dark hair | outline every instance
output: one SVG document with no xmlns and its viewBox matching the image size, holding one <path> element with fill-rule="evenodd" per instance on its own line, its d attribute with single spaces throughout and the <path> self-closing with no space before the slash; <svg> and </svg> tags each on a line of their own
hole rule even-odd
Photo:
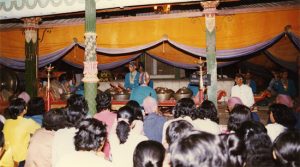
<svg viewBox="0 0 300 167">
<path fill-rule="evenodd" d="M 165 155 L 165 149 L 162 144 L 156 141 L 150 140 L 146 141 L 143 141 L 138 144 L 135 149 L 133 157 L 133 161 L 134 167 L 162 167 Z"/>
<path fill-rule="evenodd" d="M 242 158 L 243 154 L 244 145 L 242 141 L 238 138 L 236 134 L 232 133 L 228 133 L 230 134 L 221 134 L 219 135 L 220 137 L 226 145 L 228 150 L 227 151 L 229 157 L 228 158 L 228 166 L 231 167 L 243 167 L 243 162 L 244 164 L 243 157 Z"/>
<path fill-rule="evenodd" d="M 97 107 L 96 105 L 97 112 L 100 112 L 104 110 L 109 109 L 110 111 L 111 107 L 111 95 L 109 93 L 103 92 L 101 92 L 97 94 L 96 99 Z"/>
<path fill-rule="evenodd" d="M 177 118 L 183 116 L 189 116 L 193 119 L 195 119 L 196 115 L 196 107 L 194 101 L 190 98 L 183 98 L 179 100 L 174 107 L 172 111 L 173 113 L 174 118 Z"/>
<path fill-rule="evenodd" d="M 226 151 L 226 147 L 220 138 L 218 136 L 205 132 L 195 131 L 188 134 L 181 139 L 172 144 L 170 149 L 171 153 L 171 167 L 205 167 L 209 166 L 214 167 L 227 167 L 228 156 Z"/>
<path fill-rule="evenodd" d="M 21 98 L 15 98 L 17 99 L 13 99 L 10 103 L 9 107 L 7 108 L 7 112 L 10 119 L 17 119 L 17 118 L 26 108 L 26 102 Z"/>
<path fill-rule="evenodd" d="M 4 123 L 1 121 L 0 122 L 0 131 L 2 131 L 4 127 Z"/>
<path fill-rule="evenodd" d="M 273 150 L 275 154 L 278 161 L 280 162 L 281 166 L 288 167 L 299 167 L 300 165 L 300 132 L 298 131 L 292 131 L 288 130 L 288 131 L 281 133 L 275 140 L 273 144 Z"/>
<path fill-rule="evenodd" d="M 1 146 L 3 150 L 3 148 L 5 143 L 4 135 L 2 131 L 0 131 L 0 148 Z"/>
<path fill-rule="evenodd" d="M 134 100 L 131 100 L 127 102 L 126 105 L 127 106 L 131 108 L 133 110 L 134 114 L 134 119 L 143 121 L 142 107 L 140 106 L 138 102 Z"/>
<path fill-rule="evenodd" d="M 275 122 L 284 126 L 290 129 L 295 127 L 294 126 L 296 125 L 297 121 L 294 115 L 292 110 L 290 108 L 283 104 L 273 104 L 269 107 L 269 111 L 272 112 Z"/>
<path fill-rule="evenodd" d="M 133 111 L 130 107 L 126 106 L 124 106 L 120 108 L 117 113 L 118 125 L 117 123 L 116 133 L 119 139 L 121 145 L 122 144 L 126 142 L 131 128 L 130 127 L 131 124 L 134 120 L 134 115 Z"/>
<path fill-rule="evenodd" d="M 259 122 L 253 121 L 246 121 L 241 124 L 240 128 L 236 131 L 237 136 L 244 142 L 244 146 L 245 148 L 243 154 L 243 158 L 246 163 L 246 167 L 267 166 L 275 166 L 272 155 L 272 148 L 271 150 L 272 143 L 270 138 L 267 133 L 267 130 L 263 124 Z"/>
<path fill-rule="evenodd" d="M 56 131 L 65 127 L 66 121 L 65 116 L 64 109 L 58 108 L 53 108 L 55 109 L 50 109 L 49 111 L 44 113 L 43 118 L 42 127 L 43 127 L 47 130 L 52 130 Z"/>
<path fill-rule="evenodd" d="M 41 97 L 34 97 L 31 99 L 30 100 L 27 105 L 28 105 L 28 107 L 26 115 L 27 116 L 41 115 L 45 113 L 45 103 L 43 98 Z"/>
<path fill-rule="evenodd" d="M 239 128 L 242 123 L 246 121 L 251 120 L 251 113 L 250 108 L 244 105 L 237 104 L 232 110 L 229 114 L 230 114 L 228 121 L 228 127 L 227 127 L 229 131 L 235 131 Z"/>
<path fill-rule="evenodd" d="M 82 110 L 85 110 L 83 111 L 88 112 L 88 106 L 87 102 L 84 97 L 84 96 L 78 94 L 74 94 L 70 96 L 67 100 L 67 106 L 66 106 L 67 108 L 71 106 L 75 107 L 76 108 L 82 108 Z"/>
<path fill-rule="evenodd" d="M 235 76 L 236 78 L 240 78 L 244 80 L 244 78 L 243 74 L 239 73 L 238 72 Z"/>
<path fill-rule="evenodd" d="M 145 69 L 144 66 L 145 65 L 141 62 L 138 62 L 138 66 L 137 64 L 138 70 L 141 66 L 143 70 Z"/>
<path fill-rule="evenodd" d="M 201 105 L 200 107 L 200 111 L 196 113 L 199 114 L 199 118 L 201 119 L 205 119 L 206 118 L 217 123 L 219 123 L 218 113 L 217 109 L 215 105 L 212 101 L 206 100 L 204 100 Z"/>
<path fill-rule="evenodd" d="M 107 135 L 106 125 L 102 122 L 96 119 L 92 118 L 87 118 L 89 119 L 86 119 L 81 122 L 74 138 L 74 142 L 76 151 L 96 151 L 103 145 Z"/>
<path fill-rule="evenodd" d="M 170 145 L 176 141 L 176 140 L 181 138 L 185 133 L 192 131 L 194 127 L 193 126 L 191 123 L 185 120 L 177 120 L 179 121 L 174 121 L 170 123 L 166 130 L 166 140 L 169 145 Z"/>
</svg>

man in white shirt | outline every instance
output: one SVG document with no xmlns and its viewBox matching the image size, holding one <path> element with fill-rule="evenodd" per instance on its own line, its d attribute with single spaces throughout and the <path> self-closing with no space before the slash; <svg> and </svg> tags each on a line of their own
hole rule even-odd
<svg viewBox="0 0 300 167">
<path fill-rule="evenodd" d="M 236 97 L 240 98 L 243 104 L 250 108 L 253 106 L 254 102 L 254 96 L 252 90 L 249 86 L 244 84 L 243 82 L 243 78 L 242 74 L 236 74 L 235 79 L 236 85 L 232 87 L 231 92 L 231 97 Z"/>
</svg>

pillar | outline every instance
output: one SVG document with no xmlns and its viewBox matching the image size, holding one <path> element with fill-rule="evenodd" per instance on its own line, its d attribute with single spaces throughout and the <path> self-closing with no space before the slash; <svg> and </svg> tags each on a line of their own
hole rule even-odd
<svg viewBox="0 0 300 167">
<path fill-rule="evenodd" d="M 95 0 L 85 0 L 85 47 L 84 70 L 83 72 L 84 76 L 82 80 L 84 83 L 84 96 L 88 103 L 89 111 L 90 115 L 94 115 L 96 112 L 96 103 L 95 99 L 97 94 L 97 89 L 98 85 L 97 84 L 99 80 L 97 76 L 98 71 L 97 67 L 98 61 L 97 63 L 96 50 L 96 40 L 97 34 L 95 33 L 96 31 L 96 4 Z"/>
<path fill-rule="evenodd" d="M 22 19 L 24 23 L 25 43 L 25 91 L 31 96 L 29 97 L 33 97 L 37 96 L 38 92 L 38 74 L 37 76 L 38 68 L 38 24 L 41 20 L 42 19 L 38 17 L 35 17 L 31 18 L 26 18 Z"/>
<path fill-rule="evenodd" d="M 215 15 L 217 12 L 216 6 L 217 7 L 219 3 L 219 1 L 207 1 L 203 2 L 200 2 L 204 10 L 203 12 L 205 16 L 206 34 L 206 46 L 207 66 L 207 73 L 210 74 L 211 78 L 211 85 L 209 86 L 207 91 L 208 99 L 208 100 L 212 101 L 217 107 L 217 71 L 216 50 L 216 40 L 215 19 Z"/>
</svg>

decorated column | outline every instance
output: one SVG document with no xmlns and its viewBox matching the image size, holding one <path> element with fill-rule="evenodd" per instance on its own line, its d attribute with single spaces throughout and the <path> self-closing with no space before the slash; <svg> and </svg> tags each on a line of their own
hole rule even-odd
<svg viewBox="0 0 300 167">
<path fill-rule="evenodd" d="M 211 84 L 208 88 L 207 92 L 208 96 L 208 100 L 212 101 L 216 106 L 217 104 L 217 72 L 216 51 L 216 41 L 215 20 L 215 15 L 217 12 L 216 6 L 217 7 L 219 3 L 219 1 L 207 1 L 205 2 L 201 2 L 201 4 L 204 9 L 205 18 L 206 32 L 206 45 L 207 65 L 207 73 L 210 74 L 211 78 Z"/>
<path fill-rule="evenodd" d="M 98 71 L 97 67 L 96 46 L 96 40 L 97 34 L 95 33 L 96 31 L 96 4 L 95 0 L 85 0 L 85 51 L 84 68 L 84 72 L 83 70 L 84 77 L 82 80 L 84 83 L 84 90 L 85 99 L 87 100 L 90 114 L 93 115 L 96 113 L 96 103 L 95 99 L 97 94 L 97 84 L 99 79 L 98 79 L 97 75 Z"/>
<path fill-rule="evenodd" d="M 38 50 L 38 34 L 37 30 L 38 28 L 38 24 L 41 20 L 41 18 L 37 17 L 33 17 L 35 18 L 26 18 L 22 19 L 24 23 L 25 41 L 25 91 L 31 96 L 29 97 L 33 97 L 37 96 L 38 92 L 38 82 L 37 78 L 38 66 L 38 58 L 37 54 Z"/>
</svg>

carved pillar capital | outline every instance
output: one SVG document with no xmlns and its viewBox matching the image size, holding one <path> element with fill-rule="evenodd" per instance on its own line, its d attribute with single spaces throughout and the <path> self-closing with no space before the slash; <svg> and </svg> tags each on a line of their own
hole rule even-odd
<svg viewBox="0 0 300 167">
<path fill-rule="evenodd" d="M 215 1 L 210 1 L 200 2 L 201 5 L 204 9 L 203 13 L 206 15 L 210 16 L 211 18 L 213 14 L 213 16 L 217 13 L 217 9 L 216 9 L 219 4 L 219 1 L 217 0 Z"/>
<path fill-rule="evenodd" d="M 41 20 L 41 18 L 39 17 L 32 17 L 30 18 L 23 18 L 22 20 L 24 23 L 23 28 L 24 26 L 25 38 L 27 43 L 29 43 L 32 39 L 33 43 L 36 43 L 37 39 L 37 30 L 39 26 L 40 25 L 38 25 Z"/>
</svg>

